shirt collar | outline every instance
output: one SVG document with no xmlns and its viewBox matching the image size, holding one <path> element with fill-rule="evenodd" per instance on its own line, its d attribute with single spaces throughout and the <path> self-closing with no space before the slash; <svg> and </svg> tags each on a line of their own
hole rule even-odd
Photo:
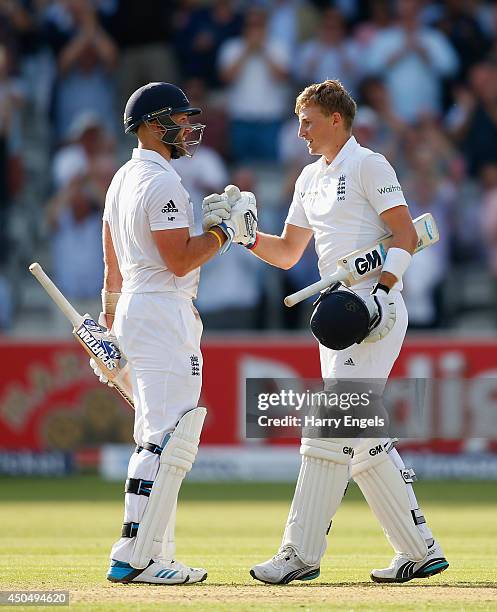
<svg viewBox="0 0 497 612">
<path fill-rule="evenodd" d="M 327 170 L 334 171 L 342 161 L 352 154 L 360 145 L 357 142 L 355 136 L 351 136 L 345 143 L 340 150 L 337 155 L 329 165 L 326 164 L 326 161 L 323 155 L 321 159 L 322 169 L 326 171 Z"/>
<path fill-rule="evenodd" d="M 172 172 L 177 175 L 171 164 L 161 155 L 158 152 L 151 150 L 139 148 L 133 148 L 132 159 L 136 159 L 146 161 L 150 161 L 158 164 L 163 167 L 167 171 Z"/>
</svg>

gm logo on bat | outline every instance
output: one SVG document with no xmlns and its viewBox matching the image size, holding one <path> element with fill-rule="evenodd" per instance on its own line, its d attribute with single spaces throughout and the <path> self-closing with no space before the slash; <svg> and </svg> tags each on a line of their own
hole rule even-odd
<svg viewBox="0 0 497 612">
<path fill-rule="evenodd" d="M 376 248 L 368 253 L 366 253 L 364 257 L 359 257 L 355 259 L 354 264 L 357 274 L 361 276 L 379 267 L 383 264 L 386 254 L 384 250 L 380 244 L 380 251 Z"/>
</svg>

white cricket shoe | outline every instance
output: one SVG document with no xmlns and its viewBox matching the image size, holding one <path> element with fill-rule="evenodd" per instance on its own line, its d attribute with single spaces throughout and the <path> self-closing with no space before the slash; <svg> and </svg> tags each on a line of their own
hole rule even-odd
<svg viewBox="0 0 497 612">
<path fill-rule="evenodd" d="M 294 580 L 311 580 L 317 578 L 320 574 L 320 565 L 307 565 L 300 560 L 295 551 L 291 546 L 286 546 L 269 560 L 253 567 L 250 571 L 250 575 L 254 578 L 265 583 L 276 584 L 287 584 Z"/>
<path fill-rule="evenodd" d="M 422 560 L 418 562 L 411 561 L 406 555 L 399 554 L 394 557 L 389 567 L 384 569 L 373 569 L 371 573 L 371 578 L 374 582 L 381 583 L 403 583 L 418 578 L 427 578 L 442 572 L 448 568 L 449 564 L 444 556 L 442 549 L 437 542 L 433 542 L 433 544 L 429 547 L 427 556 Z"/>
<path fill-rule="evenodd" d="M 151 560 L 148 566 L 144 569 L 138 569 L 134 568 L 128 563 L 115 560 L 111 560 L 111 564 L 107 575 L 107 579 L 112 582 L 125 583 L 144 583 L 166 585 L 173 585 L 198 582 L 204 581 L 207 577 L 207 570 L 200 568 L 191 568 L 176 560 L 170 561 L 165 560 L 159 557 L 155 560 Z"/>
<path fill-rule="evenodd" d="M 203 568 L 194 568 L 184 565 L 181 561 L 177 560 L 166 561 L 163 559 L 159 559 L 165 563 L 172 564 L 169 566 L 176 570 L 180 569 L 185 572 L 188 573 L 189 577 L 188 583 L 192 583 L 201 582 L 205 581 L 207 577 L 207 570 Z"/>
</svg>

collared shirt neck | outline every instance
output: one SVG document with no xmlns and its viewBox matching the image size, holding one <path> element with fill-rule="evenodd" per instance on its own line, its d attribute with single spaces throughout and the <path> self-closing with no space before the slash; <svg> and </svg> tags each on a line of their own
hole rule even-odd
<svg viewBox="0 0 497 612">
<path fill-rule="evenodd" d="M 161 155 L 157 152 L 149 149 L 138 148 L 134 148 L 132 154 L 132 158 L 142 160 L 151 161 L 159 164 L 167 170 L 171 170 L 173 168 L 168 161 Z"/>
<path fill-rule="evenodd" d="M 173 167 L 170 162 L 157 152 L 152 150 L 140 148 L 133 148 L 132 159 L 137 159 L 145 161 L 150 161 L 158 164 L 164 168 L 165 170 L 174 173 L 181 181 L 181 178 Z"/>
<path fill-rule="evenodd" d="M 357 147 L 359 146 L 354 136 L 350 136 L 331 163 L 327 164 L 325 156 L 322 156 L 321 161 L 322 170 L 324 171 L 329 170 L 334 171 L 343 160 L 356 150 Z"/>
</svg>

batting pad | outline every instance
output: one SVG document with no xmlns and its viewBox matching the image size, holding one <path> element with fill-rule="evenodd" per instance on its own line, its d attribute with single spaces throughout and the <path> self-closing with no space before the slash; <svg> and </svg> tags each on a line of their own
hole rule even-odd
<svg viewBox="0 0 497 612">
<path fill-rule="evenodd" d="M 352 449 L 329 439 L 318 439 L 302 438 L 300 452 L 302 456 L 302 461 L 299 475 L 281 546 L 292 546 L 301 561 L 310 565 L 318 564 L 326 549 L 326 535 L 331 521 L 343 497 L 349 477 L 349 466 Z"/>
<path fill-rule="evenodd" d="M 167 525 L 165 532 L 163 536 L 161 548 L 161 555 L 164 559 L 169 560 L 174 560 L 176 555 L 175 529 L 176 523 L 177 501 L 176 500 Z"/>
<path fill-rule="evenodd" d="M 151 490 L 150 496 L 138 529 L 130 561 L 130 565 L 137 569 L 142 569 L 148 566 L 153 555 L 154 544 L 161 543 L 171 515 L 174 509 L 181 484 L 185 476 L 191 469 L 197 453 L 200 435 L 207 410 L 201 406 L 187 412 L 179 421 L 163 449 L 161 454 L 158 472 Z"/>
<path fill-rule="evenodd" d="M 419 561 L 426 557 L 428 551 L 426 543 L 412 518 L 410 501 L 403 478 L 388 456 L 383 444 L 373 444 L 380 440 L 372 440 L 372 445 L 361 447 L 356 453 L 351 468 L 351 475 L 360 488 L 368 504 L 383 528 L 388 539 L 396 552 L 404 554 L 412 561 Z"/>
</svg>

